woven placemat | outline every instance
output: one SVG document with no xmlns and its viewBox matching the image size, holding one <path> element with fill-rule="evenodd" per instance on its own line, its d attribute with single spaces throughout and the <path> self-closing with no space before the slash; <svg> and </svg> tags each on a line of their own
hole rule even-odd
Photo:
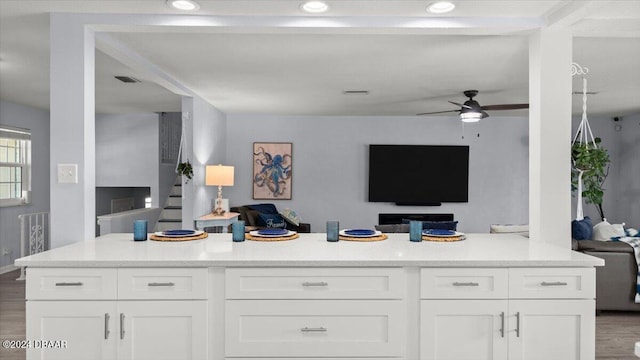
<svg viewBox="0 0 640 360">
<path fill-rule="evenodd" d="M 376 236 L 370 237 L 352 237 L 340 235 L 338 240 L 351 241 L 366 242 L 370 242 L 386 240 L 389 237 L 385 234 L 381 234 Z"/>
<path fill-rule="evenodd" d="M 152 233 L 149 237 L 150 240 L 159 241 L 173 242 L 180 241 L 187 241 L 203 239 L 208 237 L 208 232 L 204 232 L 198 235 L 197 235 L 181 237 L 170 237 L 160 236 L 153 234 Z"/>
<path fill-rule="evenodd" d="M 438 237 L 432 236 L 422 235 L 422 239 L 423 241 L 444 242 L 451 242 L 460 241 L 465 239 L 465 235 L 461 235 L 446 237 Z"/>
<path fill-rule="evenodd" d="M 249 234 L 245 234 L 245 238 L 246 240 L 259 241 L 284 241 L 291 240 L 295 239 L 299 237 L 299 233 L 298 235 L 297 233 L 289 236 L 275 237 L 269 237 L 253 236 Z"/>
</svg>

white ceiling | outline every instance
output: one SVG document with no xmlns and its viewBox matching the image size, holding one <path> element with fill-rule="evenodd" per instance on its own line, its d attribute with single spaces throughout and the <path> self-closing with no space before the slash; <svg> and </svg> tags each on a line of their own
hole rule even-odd
<svg viewBox="0 0 640 360">
<path fill-rule="evenodd" d="M 134 28 L 110 34 L 111 38 L 146 58 L 176 80 L 225 112 L 306 115 L 412 115 L 423 112 L 455 109 L 446 100 L 464 102 L 462 90 L 480 89 L 477 99 L 482 105 L 528 102 L 528 33 L 541 24 L 570 25 L 574 31 L 574 61 L 589 68 L 589 90 L 599 92 L 589 96 L 589 114 L 619 117 L 640 112 L 640 71 L 640 0 L 606 1 L 480 1 L 458 0 L 455 12 L 445 17 L 437 17 L 424 12 L 428 1 L 370 0 L 328 0 L 331 10 L 325 15 L 310 17 L 299 11 L 300 1 L 240 0 L 200 0 L 199 17 L 214 16 L 239 23 L 273 22 L 285 19 L 289 22 L 318 21 L 332 22 L 332 28 L 297 27 L 267 28 L 259 26 L 224 28 L 201 32 L 172 30 L 160 32 Z M 164 0 L 42 1 L 0 0 L 0 98 L 45 109 L 49 108 L 49 12 L 170 15 L 178 12 L 167 7 Z M 99 51 L 96 55 L 96 111 L 104 112 L 180 111 L 180 97 L 155 83 L 155 76 L 128 67 Z M 142 83 L 124 84 L 114 79 L 113 75 L 128 75 L 141 79 Z M 364 22 L 371 25 L 358 31 L 334 25 Z M 460 28 L 429 28 L 434 20 L 441 20 Z M 344 96 L 343 90 L 370 90 L 367 96 Z M 494 112 L 490 115 L 526 114 L 526 110 Z M 574 113 L 581 112 L 580 96 L 574 96 Z M 581 90 L 580 78 L 574 77 L 574 90 Z"/>
</svg>

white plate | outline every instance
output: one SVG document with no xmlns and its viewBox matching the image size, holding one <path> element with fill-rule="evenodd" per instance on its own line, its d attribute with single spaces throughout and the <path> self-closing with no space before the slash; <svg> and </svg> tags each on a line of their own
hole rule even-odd
<svg viewBox="0 0 640 360">
<path fill-rule="evenodd" d="M 423 231 L 422 235 L 424 236 L 437 237 L 449 237 L 464 236 L 465 234 L 461 232 L 457 232 L 457 230 L 454 234 L 448 235 L 427 234 L 426 235 Z"/>
<path fill-rule="evenodd" d="M 201 230 L 196 230 L 193 234 L 185 235 L 169 235 L 163 234 L 165 233 L 161 231 L 159 232 L 155 232 L 154 235 L 163 237 L 172 238 L 189 237 L 201 235 L 201 234 L 205 232 Z"/>
<path fill-rule="evenodd" d="M 376 230 L 374 234 L 370 235 L 357 235 L 347 234 L 346 231 L 351 230 L 353 229 L 342 229 L 344 230 L 340 230 L 339 234 L 340 236 L 358 238 L 365 238 L 374 237 L 382 235 L 382 232 Z"/>
<path fill-rule="evenodd" d="M 280 237 L 287 237 L 295 235 L 297 232 L 289 230 L 288 231 L 286 234 L 271 235 L 261 234 L 256 230 L 257 231 L 251 231 L 248 233 L 252 236 L 257 237 L 271 238 Z"/>
</svg>

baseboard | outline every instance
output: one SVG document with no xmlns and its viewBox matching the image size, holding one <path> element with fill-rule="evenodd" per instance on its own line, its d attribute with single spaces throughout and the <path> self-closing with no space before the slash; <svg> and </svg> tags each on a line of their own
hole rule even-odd
<svg viewBox="0 0 640 360">
<path fill-rule="evenodd" d="M 3 274 L 20 268 L 14 265 L 5 265 L 7 266 L 0 267 L 0 274 Z"/>
</svg>

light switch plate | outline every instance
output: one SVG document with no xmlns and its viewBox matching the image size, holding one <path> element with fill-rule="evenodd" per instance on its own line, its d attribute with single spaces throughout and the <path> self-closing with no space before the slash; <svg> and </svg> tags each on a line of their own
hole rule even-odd
<svg viewBox="0 0 640 360">
<path fill-rule="evenodd" d="M 58 173 L 58 183 L 78 183 L 78 164 L 58 164 L 57 175 Z"/>
</svg>

